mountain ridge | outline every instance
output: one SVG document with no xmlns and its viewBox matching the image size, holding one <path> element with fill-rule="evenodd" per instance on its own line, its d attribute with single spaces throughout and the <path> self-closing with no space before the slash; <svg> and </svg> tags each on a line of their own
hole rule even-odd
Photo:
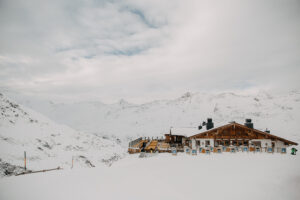
<svg viewBox="0 0 300 200">
<path fill-rule="evenodd" d="M 293 91 L 283 94 L 274 94 L 264 91 L 258 91 L 257 93 L 247 94 L 231 92 L 213 93 L 194 93 L 188 92 L 175 99 L 167 100 L 157 100 L 141 104 L 134 104 L 130 103 L 125 100 L 121 100 L 117 103 L 109 104 L 90 102 L 68 103 L 58 104 L 54 103 L 50 104 L 45 101 L 41 101 L 36 103 L 27 101 L 20 96 L 18 100 L 22 101 L 30 107 L 40 112 L 59 123 L 67 125 L 77 130 L 93 133 L 98 133 L 110 136 L 112 135 L 124 139 L 142 136 L 161 136 L 169 131 L 170 127 L 174 127 L 191 126 L 196 127 L 208 117 L 212 117 L 216 126 L 222 125 L 231 121 L 236 121 L 240 123 L 244 123 L 245 118 L 252 118 L 256 128 L 262 130 L 268 127 L 275 134 L 299 141 L 299 137 L 297 133 L 299 129 L 296 122 L 300 120 L 300 91 Z"/>
</svg>

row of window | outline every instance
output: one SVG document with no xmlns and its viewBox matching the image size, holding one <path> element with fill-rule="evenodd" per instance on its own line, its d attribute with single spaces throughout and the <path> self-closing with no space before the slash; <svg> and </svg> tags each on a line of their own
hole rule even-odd
<svg viewBox="0 0 300 200">
<path fill-rule="evenodd" d="M 236 141 L 232 140 L 230 145 L 230 140 L 216 140 L 214 146 L 215 144 L 215 148 L 216 147 L 220 145 L 225 146 L 230 146 L 232 143 L 232 145 L 236 146 L 240 146 L 244 145 L 247 146 L 249 145 L 249 141 L 244 141 L 240 140 Z M 196 143 L 199 146 L 210 146 L 210 140 L 206 140 L 201 142 L 202 141 L 197 140 Z"/>
<path fill-rule="evenodd" d="M 281 148 L 277 150 L 279 151 L 277 152 L 286 153 L 286 148 Z M 211 149 L 204 149 L 205 154 L 206 153 L 208 153 L 214 150 L 213 149 L 211 146 Z M 269 147 L 266 151 L 270 153 L 274 152 L 274 149 L 273 148 Z M 221 149 L 217 149 L 217 152 L 220 153 L 223 151 L 225 152 L 226 151 L 226 147 L 223 147 L 222 151 Z M 234 152 L 238 151 L 238 148 L 232 148 L 230 151 L 230 152 Z M 243 150 L 241 151 L 249 152 L 248 147 L 243 147 Z M 199 153 L 203 153 L 203 149 L 201 146 L 199 149 Z M 261 150 L 259 147 L 254 150 L 257 152 L 261 152 Z M 197 153 L 197 150 L 193 149 L 192 148 L 192 153 L 195 154 Z M 190 151 L 190 149 L 188 148 L 185 149 L 186 153 L 189 153 Z M 174 150 L 173 153 L 175 153 L 178 151 Z"/>
</svg>

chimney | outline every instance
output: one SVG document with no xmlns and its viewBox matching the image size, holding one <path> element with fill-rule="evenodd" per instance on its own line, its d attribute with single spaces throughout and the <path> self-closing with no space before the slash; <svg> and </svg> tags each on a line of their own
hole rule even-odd
<svg viewBox="0 0 300 200">
<path fill-rule="evenodd" d="M 249 128 L 252 128 L 253 130 L 254 127 L 251 119 L 246 119 L 245 124 L 243 124 Z"/>
<path fill-rule="evenodd" d="M 212 118 L 207 118 L 206 129 L 208 130 L 214 128 L 214 123 L 212 122 Z"/>
</svg>

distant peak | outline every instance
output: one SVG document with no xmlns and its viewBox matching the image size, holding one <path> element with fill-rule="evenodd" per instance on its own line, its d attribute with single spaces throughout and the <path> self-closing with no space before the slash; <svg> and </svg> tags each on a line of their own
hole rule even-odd
<svg viewBox="0 0 300 200">
<path fill-rule="evenodd" d="M 124 99 L 120 99 L 118 103 L 120 105 L 124 107 L 125 106 L 130 106 L 135 105 L 129 102 Z"/>
<path fill-rule="evenodd" d="M 232 96 L 240 96 L 233 92 L 221 92 L 223 93 L 219 93 L 215 96 L 221 97 Z"/>
<path fill-rule="evenodd" d="M 259 90 L 258 94 L 256 95 L 267 99 L 273 99 L 273 98 L 267 91 L 263 90 Z"/>
<path fill-rule="evenodd" d="M 129 104 L 125 99 L 120 99 L 119 102 L 120 105 Z"/>
<path fill-rule="evenodd" d="M 193 95 L 189 92 L 184 93 L 181 97 L 182 98 L 189 98 Z"/>
</svg>

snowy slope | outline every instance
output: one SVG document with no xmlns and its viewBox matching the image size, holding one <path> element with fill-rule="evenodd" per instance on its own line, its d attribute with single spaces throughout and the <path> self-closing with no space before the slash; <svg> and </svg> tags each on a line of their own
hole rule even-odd
<svg viewBox="0 0 300 200">
<path fill-rule="evenodd" d="M 111 139 L 95 134 L 87 134 L 76 131 L 66 126 L 58 125 L 47 118 L 29 109 L 15 103 L 0 94 L 0 166 L 11 165 L 23 166 L 23 152 L 27 151 L 28 165 L 28 169 L 45 169 L 59 166 L 64 167 L 70 167 L 72 159 L 74 156 L 75 163 L 75 167 L 82 166 L 90 167 L 93 165 L 97 165 L 106 163 L 109 164 L 113 161 L 123 156 L 125 150 L 119 144 L 118 139 Z"/>
<path fill-rule="evenodd" d="M 109 105 L 97 102 L 85 102 L 69 104 L 59 104 L 40 101 L 33 103 L 32 99 L 25 104 L 42 112 L 61 124 L 65 123 L 80 130 L 88 130 L 90 134 L 77 132 L 70 128 L 62 125 L 58 125 L 45 117 L 27 108 L 13 103 L 5 97 L 0 96 L 1 107 L 0 134 L 0 158 L 5 161 L 17 165 L 22 165 L 23 150 L 27 151 L 29 159 L 29 168 L 35 169 L 48 168 L 62 166 L 64 170 L 13 177 L 0 179 L 0 199 L 79 199 L 220 199 L 286 199 L 295 200 L 300 198 L 299 191 L 300 180 L 299 155 L 294 156 L 287 154 L 245 153 L 199 154 L 195 156 L 179 153 L 176 157 L 169 154 L 152 154 L 141 159 L 136 155 L 128 155 L 108 168 L 103 163 L 103 158 L 107 161 L 117 159 L 125 150 L 109 135 L 128 136 L 133 137 L 137 135 L 158 135 L 169 130 L 170 126 L 179 127 L 196 126 L 208 116 L 212 117 L 217 126 L 232 120 L 243 123 L 245 117 L 253 118 L 255 127 L 263 129 L 267 127 L 276 134 L 299 142 L 299 129 L 297 125 L 299 118 L 299 107 L 300 97 L 298 91 L 283 95 L 270 95 L 266 93 L 261 93 L 253 95 L 240 95 L 231 93 L 215 94 L 188 94 L 173 100 L 156 101 L 141 105 L 135 105 L 122 101 L 117 104 Z M 71 156 L 76 156 L 75 169 L 70 170 Z M 88 160 L 97 167 L 88 169 L 79 169 L 78 166 L 89 166 Z M 100 136 L 94 133 L 102 133 L 106 136 Z"/>
<path fill-rule="evenodd" d="M 138 158 L 137 155 L 132 155 L 125 158 L 116 163 L 109 168 L 105 168 L 101 166 L 89 169 L 67 170 L 13 177 L 0 180 L 0 199 L 15 200 L 24 199 L 37 200 L 41 199 L 48 200 L 63 200 L 67 199 L 78 200 L 87 199 L 91 200 L 96 199 L 114 200 L 127 199 L 136 200 L 140 199 L 147 200 L 159 199 L 170 200 L 184 199 L 193 200 L 205 199 L 256 200 L 281 200 L 285 199 L 290 200 L 300 200 L 300 195 L 299 191 L 300 181 L 299 155 L 295 156 L 278 154 L 252 153 L 225 153 L 207 155 L 203 154 L 195 156 L 180 154 L 173 156 L 169 154 L 161 154 L 148 158 Z"/>
<path fill-rule="evenodd" d="M 15 99 L 31 108 L 40 112 L 59 123 L 66 124 L 75 129 L 88 132 L 112 135 L 123 138 L 141 136 L 162 136 L 163 133 L 169 132 L 170 127 L 178 128 L 183 127 L 198 127 L 199 124 L 208 117 L 212 117 L 216 126 L 233 121 L 244 123 L 245 118 L 253 118 L 255 128 L 263 130 L 267 128 L 271 130 L 271 133 L 300 142 L 300 131 L 297 125 L 300 120 L 300 91 L 294 91 L 283 94 L 271 94 L 264 91 L 257 92 L 259 93 L 249 95 L 234 93 L 187 93 L 177 99 L 169 100 L 160 100 L 142 104 L 132 104 L 122 100 L 115 104 L 106 104 L 99 102 L 59 103 L 42 100 L 33 100 L 33 98 L 22 95 L 12 95 Z"/>
</svg>

